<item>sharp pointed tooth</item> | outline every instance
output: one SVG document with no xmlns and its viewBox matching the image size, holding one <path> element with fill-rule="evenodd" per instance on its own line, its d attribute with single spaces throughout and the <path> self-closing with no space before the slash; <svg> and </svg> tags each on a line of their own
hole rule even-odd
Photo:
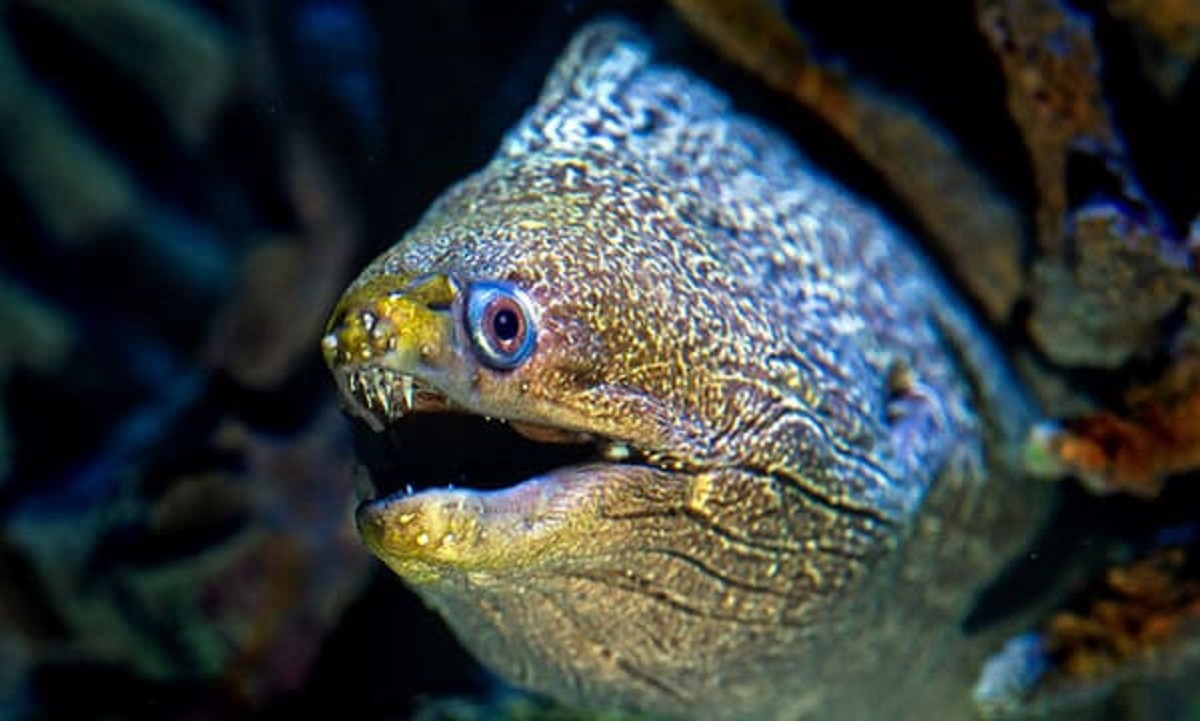
<svg viewBox="0 0 1200 721">
<path fill-rule="evenodd" d="M 353 372 L 344 377 L 345 389 L 343 393 L 343 398 L 348 410 L 352 415 L 361 419 L 375 432 L 382 431 L 384 427 L 383 423 L 376 413 L 370 409 L 371 398 L 366 392 L 366 381 L 361 374 Z"/>
<path fill-rule="evenodd" d="M 404 375 L 401 378 L 401 388 L 405 406 L 405 410 L 411 410 L 413 406 L 413 387 L 414 381 L 411 375 Z"/>
<path fill-rule="evenodd" d="M 381 385 L 376 385 L 375 391 L 376 401 L 386 417 L 391 417 L 391 399 L 385 388 Z"/>
<path fill-rule="evenodd" d="M 390 387 L 385 378 L 379 377 L 376 381 L 375 392 L 380 406 L 390 419 L 392 406 L 392 395 Z"/>
</svg>

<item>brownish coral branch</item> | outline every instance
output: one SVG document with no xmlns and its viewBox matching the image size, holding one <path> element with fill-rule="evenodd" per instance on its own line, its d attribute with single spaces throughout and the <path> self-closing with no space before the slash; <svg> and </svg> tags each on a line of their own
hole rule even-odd
<svg viewBox="0 0 1200 721">
<path fill-rule="evenodd" d="M 1134 358 L 1153 355 L 1172 340 L 1162 334 L 1166 318 L 1196 295 L 1194 263 L 1152 199 L 1145 195 L 1110 115 L 1101 77 L 1101 56 L 1089 17 L 1056 0 L 977 0 L 978 22 L 1000 61 L 1007 82 L 1009 110 L 1025 141 L 1039 198 L 1036 219 L 1039 253 L 1028 288 L 1031 309 L 1028 330 L 1042 352 L 1057 365 L 1112 369 Z M 1071 201 L 1071 164 L 1077 158 L 1104 186 L 1103 197 L 1090 197 L 1085 204 Z M 1183 333 L 1194 333 L 1194 320 L 1188 319 Z"/>
<path fill-rule="evenodd" d="M 1200 580 L 1189 574 L 1187 550 L 1180 547 L 1156 549 L 1144 558 L 1107 570 L 1094 599 L 1080 610 L 1061 611 L 1050 618 L 1045 629 L 1045 647 L 1054 664 L 1054 674 L 1076 682 L 1097 680 L 1133 665 L 1164 662 L 1177 645 L 1195 641 L 1200 630 Z"/>
<path fill-rule="evenodd" d="M 1091 154 L 1119 156 L 1123 151 L 1110 120 L 1099 77 L 1099 55 L 1088 18 L 1052 0 L 977 0 L 978 23 L 999 58 L 1007 81 L 1009 110 L 1023 134 L 1032 163 L 1039 200 L 1037 215 L 1037 237 L 1043 253 L 1055 256 L 1061 254 L 1068 201 L 1066 179 L 1068 156 L 1074 150 L 1085 150 Z"/>
<path fill-rule="evenodd" d="M 1124 412 L 1102 411 L 1068 420 L 1060 425 L 1036 429 L 1030 448 L 1031 469 L 1043 476 L 1075 475 L 1090 491 L 1101 494 L 1120 492 L 1150 498 L 1158 495 L 1169 477 L 1200 468 L 1200 356 L 1192 355 L 1179 363 L 1159 382 L 1151 386 L 1130 390 Z"/>
<path fill-rule="evenodd" d="M 984 717 L 1045 717 L 1060 709 L 1103 698 L 1125 684 L 1140 680 L 1175 678 L 1192 664 L 1200 650 L 1200 579 L 1197 575 L 1195 544 L 1158 547 L 1133 560 L 1107 568 L 1095 580 L 1075 593 L 1067 605 L 1048 617 L 1037 630 L 1013 638 L 986 663 L 973 697 Z"/>
<path fill-rule="evenodd" d="M 1030 335 L 1052 360 L 1066 366 L 1116 368 L 1134 358 L 1152 356 L 1171 339 L 1164 334 L 1164 319 L 1200 293 L 1192 262 L 1181 245 L 1165 237 L 1154 225 L 1139 218 L 1119 203 L 1094 203 L 1072 212 L 1069 237 L 1073 251 L 1063 258 L 1041 258 L 1035 263 L 1029 288 L 1034 302 L 1028 325 Z"/>
</svg>

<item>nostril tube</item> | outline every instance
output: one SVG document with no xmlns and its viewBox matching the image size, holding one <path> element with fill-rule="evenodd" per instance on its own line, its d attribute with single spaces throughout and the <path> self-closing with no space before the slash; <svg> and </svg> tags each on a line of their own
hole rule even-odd
<svg viewBox="0 0 1200 721">
<path fill-rule="evenodd" d="M 338 338 L 336 334 L 332 332 L 328 332 L 322 338 L 321 343 L 322 353 L 326 361 L 327 365 L 332 365 L 336 359 L 336 355 L 339 348 Z"/>
<path fill-rule="evenodd" d="M 359 362 L 370 360 L 374 354 L 371 346 L 372 330 L 377 335 L 380 329 L 377 316 L 373 311 L 349 306 L 344 300 L 332 315 L 325 334 L 321 339 L 322 352 L 328 366 L 335 368 Z"/>
</svg>

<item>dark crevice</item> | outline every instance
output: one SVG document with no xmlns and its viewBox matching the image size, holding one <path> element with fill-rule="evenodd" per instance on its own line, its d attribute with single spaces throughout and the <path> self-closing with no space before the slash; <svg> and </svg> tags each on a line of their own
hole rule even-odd
<svg viewBox="0 0 1200 721">
<path fill-rule="evenodd" d="M 1069 208 L 1079 208 L 1089 202 L 1105 199 L 1110 200 L 1128 199 L 1135 200 L 1129 191 L 1135 190 L 1127 187 L 1127 178 L 1122 177 L 1122 169 L 1115 165 L 1111 159 L 1092 153 L 1075 150 L 1068 153 L 1066 168 L 1066 188 Z"/>
<path fill-rule="evenodd" d="M 1200 521 L 1200 485 L 1187 481 L 1169 484 L 1160 498 L 1151 503 L 1133 501 L 1124 496 L 1095 497 L 1076 484 L 1064 484 L 1053 515 L 1037 536 L 980 594 L 975 606 L 963 623 L 966 632 L 979 632 L 1038 606 L 1066 589 L 1079 588 L 1079 584 L 1118 559 L 1165 545 L 1194 544 Z"/>
<path fill-rule="evenodd" d="M 52 595 L 43 576 L 17 545 L 0 535 L 0 588 L 6 589 L 0 596 L 0 624 L 7 629 L 17 629 L 23 640 L 32 642 L 51 641 L 62 641 L 68 637 L 68 624 L 52 601 Z"/>
<path fill-rule="evenodd" d="M 1174 229 L 1185 228 L 1200 207 L 1200 196 L 1194 183 L 1183 182 L 1200 157 L 1193 130 L 1200 115 L 1195 67 L 1175 96 L 1164 96 L 1157 90 L 1143 61 L 1134 23 L 1111 15 L 1106 3 L 1079 2 L 1080 7 L 1089 13 L 1103 58 L 1101 69 L 1105 96 L 1113 101 L 1107 105 L 1126 151 L 1126 165 Z"/>
</svg>

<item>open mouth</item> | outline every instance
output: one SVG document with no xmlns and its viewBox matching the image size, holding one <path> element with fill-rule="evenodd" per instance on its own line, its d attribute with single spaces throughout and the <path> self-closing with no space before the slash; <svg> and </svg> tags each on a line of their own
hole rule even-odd
<svg viewBox="0 0 1200 721">
<path fill-rule="evenodd" d="M 593 463 L 635 463 L 642 457 L 625 445 L 579 433 L 513 423 L 503 419 L 485 418 L 453 405 L 436 391 L 414 380 L 386 369 L 372 368 L 349 373 L 343 378 L 343 398 L 357 421 L 354 436 L 356 455 L 369 474 L 370 488 L 359 489 L 366 501 L 401 494 L 410 495 L 436 487 L 485 491 L 511 488 L 525 481 L 565 467 Z"/>
</svg>

